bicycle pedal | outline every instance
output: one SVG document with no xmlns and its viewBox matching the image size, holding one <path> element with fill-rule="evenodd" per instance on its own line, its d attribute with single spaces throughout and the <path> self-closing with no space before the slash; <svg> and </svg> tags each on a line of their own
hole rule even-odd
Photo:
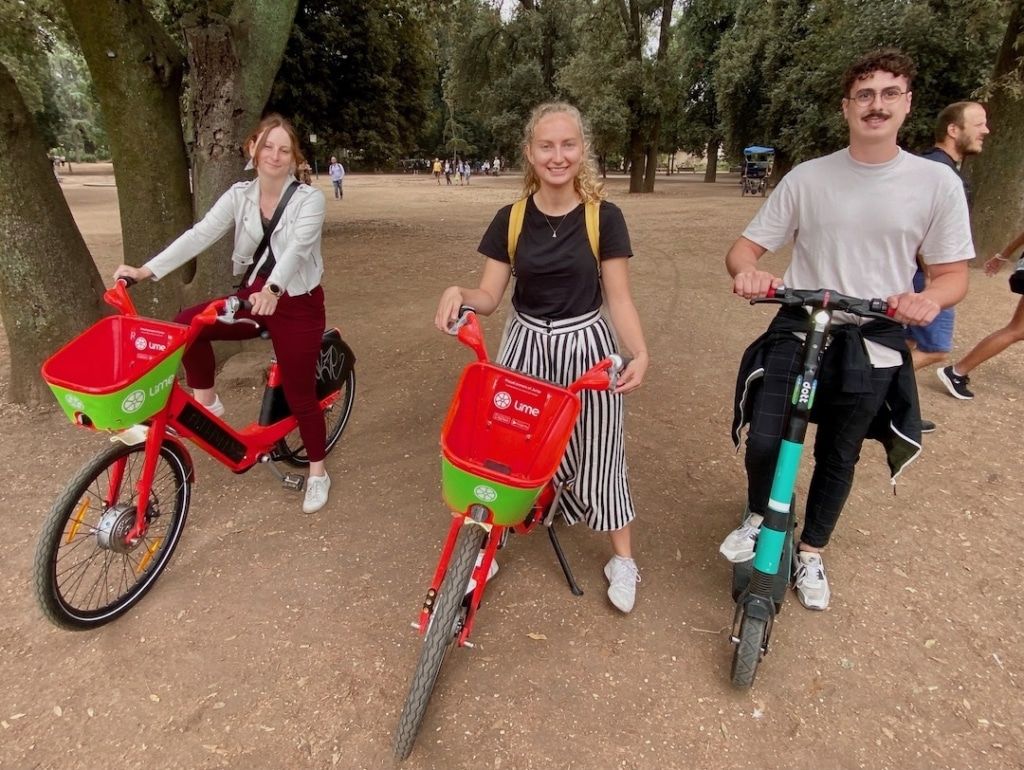
<svg viewBox="0 0 1024 770">
<path fill-rule="evenodd" d="M 302 491 L 305 485 L 305 476 L 297 473 L 286 473 L 282 475 L 281 482 L 283 488 L 294 491 Z"/>
</svg>

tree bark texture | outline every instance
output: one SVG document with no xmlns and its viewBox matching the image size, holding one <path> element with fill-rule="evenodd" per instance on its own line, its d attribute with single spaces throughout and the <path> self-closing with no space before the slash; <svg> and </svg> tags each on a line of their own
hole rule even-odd
<svg viewBox="0 0 1024 770">
<path fill-rule="evenodd" d="M 706 154 L 707 163 L 704 178 L 704 183 L 715 183 L 717 177 L 718 155 L 721 142 L 717 136 L 708 140 Z"/>
<path fill-rule="evenodd" d="M 113 156 L 118 193 L 125 263 L 137 265 L 147 260 L 192 224 L 192 202 L 179 105 L 183 59 L 175 44 L 148 11 L 142 0 L 63 0 L 93 78 L 101 106 Z M 139 304 L 151 315 L 165 315 L 173 310 L 177 293 L 169 280 L 146 288 Z"/>
<path fill-rule="evenodd" d="M 192 82 L 192 101 L 195 144 L 193 156 L 196 218 L 201 217 L 232 184 L 245 178 L 244 140 L 260 119 L 282 59 L 299 0 L 238 0 L 234 4 L 230 18 L 210 13 L 188 19 L 183 23 Z M 226 292 L 232 284 L 231 265 L 232 243 L 226 239 L 207 251 L 203 258 L 197 261 L 194 278 L 186 289 L 186 299 L 193 303 Z"/>
<path fill-rule="evenodd" d="M 1024 52 L 1015 46 L 1024 32 L 1024 10 L 1021 3 L 1014 3 L 1003 42 L 998 54 L 993 74 L 993 92 L 986 105 L 991 133 L 985 140 L 984 152 L 971 158 L 968 169 L 973 191 L 972 223 L 975 249 L 979 255 L 990 256 L 1024 228 L 1024 97 L 1021 93 L 1021 85 L 1024 80 Z"/>
<path fill-rule="evenodd" d="M 10 348 L 10 398 L 13 402 L 33 405 L 52 400 L 49 391 L 39 374 L 39 367 L 46 357 L 102 316 L 100 296 L 104 286 L 87 247 L 73 219 L 53 171 L 43 141 L 9 71 L 0 62 L 0 233 L 4 242 L 0 254 L 0 312 Z"/>
</svg>

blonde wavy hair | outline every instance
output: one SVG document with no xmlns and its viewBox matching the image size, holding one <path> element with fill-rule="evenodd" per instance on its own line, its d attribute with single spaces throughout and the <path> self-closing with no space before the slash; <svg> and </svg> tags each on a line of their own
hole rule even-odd
<svg viewBox="0 0 1024 770">
<path fill-rule="evenodd" d="M 532 143 L 538 122 L 548 115 L 560 113 L 570 116 L 577 123 L 583 143 L 583 152 L 578 172 L 574 180 L 574 189 L 584 203 L 603 200 L 606 196 L 604 185 L 600 180 L 592 149 L 592 144 L 585 123 L 579 110 L 571 104 L 564 102 L 546 102 L 534 108 L 524 130 L 522 150 L 524 174 L 522 193 L 522 197 L 528 197 L 536 192 L 540 187 L 540 181 L 527 155 L 527 149 Z"/>
</svg>

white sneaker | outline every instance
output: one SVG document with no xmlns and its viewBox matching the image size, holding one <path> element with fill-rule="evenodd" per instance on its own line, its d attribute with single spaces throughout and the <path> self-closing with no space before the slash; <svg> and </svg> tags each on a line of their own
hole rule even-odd
<svg viewBox="0 0 1024 770">
<path fill-rule="evenodd" d="M 604 566 L 604 573 L 610 584 L 607 594 L 609 599 L 615 607 L 624 613 L 629 613 L 633 608 L 635 601 L 636 585 L 641 579 L 636 563 L 632 558 L 615 556 Z"/>
<path fill-rule="evenodd" d="M 491 562 L 485 582 L 485 584 L 493 578 L 499 569 L 497 560 L 495 557 Z M 471 577 L 466 590 L 467 595 L 471 593 L 475 590 L 477 582 L 475 577 Z M 476 567 L 479 567 L 483 559 L 483 551 L 481 550 L 476 559 Z"/>
<path fill-rule="evenodd" d="M 731 532 L 723 541 L 719 549 L 720 553 L 731 563 L 740 563 L 748 561 L 754 557 L 754 547 L 764 518 L 762 514 L 756 513 L 749 513 L 738 528 Z"/>
<path fill-rule="evenodd" d="M 224 405 L 219 398 L 219 395 L 215 395 L 215 401 L 210 405 L 203 405 L 210 413 L 217 417 L 222 417 L 226 410 Z"/>
<path fill-rule="evenodd" d="M 795 581 L 798 598 L 805 608 L 816 610 L 824 610 L 828 607 L 830 598 L 830 590 L 820 553 L 801 551 L 798 555 L 798 567 Z"/>
<path fill-rule="evenodd" d="M 304 513 L 310 514 L 319 511 L 326 503 L 328 499 L 328 495 L 331 484 L 330 478 L 326 473 L 322 476 L 308 476 L 306 483 L 306 491 L 302 509 Z"/>
</svg>

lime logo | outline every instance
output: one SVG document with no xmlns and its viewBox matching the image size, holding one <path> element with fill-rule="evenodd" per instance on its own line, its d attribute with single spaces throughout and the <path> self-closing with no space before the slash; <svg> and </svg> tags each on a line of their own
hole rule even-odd
<svg viewBox="0 0 1024 770">
<path fill-rule="evenodd" d="M 145 401 L 145 394 L 143 390 L 137 389 L 128 394 L 122 402 L 121 407 L 123 412 L 128 413 L 133 413 L 139 410 Z"/>
<path fill-rule="evenodd" d="M 512 399 L 508 392 L 500 391 L 494 394 L 493 401 L 494 405 L 500 409 L 506 409 L 511 405 Z"/>
<path fill-rule="evenodd" d="M 65 397 L 66 403 L 73 409 L 77 410 L 81 410 L 84 408 L 84 404 L 80 398 L 76 394 L 68 393 Z"/>
<path fill-rule="evenodd" d="M 473 489 L 475 497 L 483 502 L 492 502 L 497 499 L 497 492 L 492 487 L 485 485 L 478 485 Z"/>
<path fill-rule="evenodd" d="M 147 346 L 147 341 L 142 337 L 137 337 L 135 340 L 134 345 L 137 350 L 142 351 L 146 350 Z"/>
</svg>

